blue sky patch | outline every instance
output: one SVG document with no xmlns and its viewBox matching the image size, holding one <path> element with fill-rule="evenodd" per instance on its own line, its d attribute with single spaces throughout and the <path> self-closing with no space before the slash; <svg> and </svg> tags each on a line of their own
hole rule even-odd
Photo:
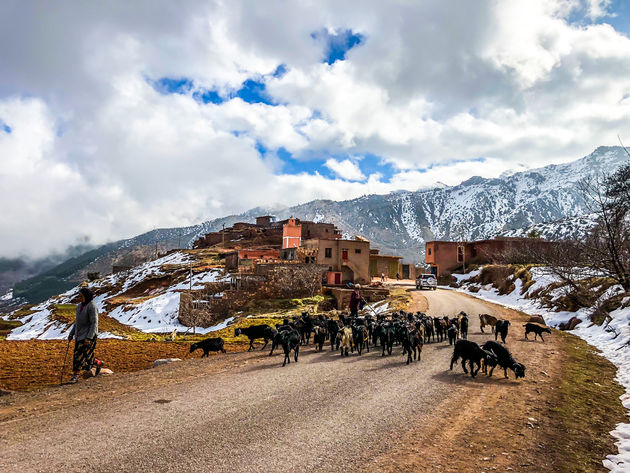
<svg viewBox="0 0 630 473">
<path fill-rule="evenodd" d="M 587 16 L 588 11 L 585 3 L 578 9 L 572 11 L 567 20 L 571 24 L 583 25 L 596 24 L 609 24 L 617 31 L 628 36 L 630 35 L 630 3 L 626 0 L 613 0 L 606 10 L 610 13 L 609 15 L 599 18 L 594 21 Z"/>
<path fill-rule="evenodd" d="M 224 99 L 214 90 L 205 90 L 201 89 L 196 91 L 192 94 L 192 98 L 205 104 L 209 103 L 218 104 L 223 103 Z"/>
<path fill-rule="evenodd" d="M 248 79 L 243 82 L 241 89 L 236 92 L 236 96 L 240 98 L 244 101 L 251 104 L 254 103 L 263 103 L 269 105 L 274 105 L 266 90 L 266 86 L 264 82 L 251 79 Z"/>
<path fill-rule="evenodd" d="M 330 179 L 334 179 L 338 177 L 332 170 L 325 166 L 326 161 L 331 158 L 340 161 L 350 159 L 357 163 L 362 172 L 367 178 L 372 174 L 378 173 L 382 176 L 380 181 L 389 183 L 394 174 L 394 168 L 390 163 L 386 163 L 381 157 L 370 153 L 364 155 L 360 158 L 356 158 L 346 154 L 332 154 L 309 159 L 297 159 L 288 151 L 284 147 L 280 147 L 275 152 L 276 156 L 284 163 L 280 172 L 293 175 L 305 173 L 312 175 L 316 173 Z M 254 146 L 263 158 L 271 151 L 259 141 Z"/>
<path fill-rule="evenodd" d="M 276 78 L 280 78 L 284 76 L 287 72 L 288 69 L 287 68 L 285 64 L 280 64 L 272 74 L 273 77 Z"/>
<path fill-rule="evenodd" d="M 335 34 L 331 34 L 325 29 L 310 34 L 312 38 L 318 40 L 323 40 L 325 45 L 324 52 L 324 57 L 323 61 L 330 65 L 339 60 L 345 60 L 347 52 L 354 47 L 363 43 L 365 39 L 363 35 L 356 33 L 349 29 L 341 31 Z"/>
<path fill-rule="evenodd" d="M 382 157 L 367 152 L 358 162 L 362 172 L 367 176 L 377 173 L 382 175 L 381 181 L 389 183 L 394 174 L 394 167 L 389 163 L 385 162 Z"/>
<path fill-rule="evenodd" d="M 150 81 L 151 84 L 156 91 L 162 94 L 185 94 L 189 92 L 193 87 L 193 83 L 190 79 L 184 78 L 174 78 L 164 77 L 154 81 Z"/>
<path fill-rule="evenodd" d="M 3 122 L 0 122 L 0 126 L 3 131 L 8 134 L 11 134 L 12 132 L 12 128 L 7 124 Z"/>
</svg>

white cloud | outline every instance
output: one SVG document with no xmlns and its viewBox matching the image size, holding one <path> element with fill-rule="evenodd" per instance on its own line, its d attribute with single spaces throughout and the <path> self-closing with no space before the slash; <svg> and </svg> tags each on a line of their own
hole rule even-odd
<svg viewBox="0 0 630 473">
<path fill-rule="evenodd" d="M 506 171 L 577 159 L 600 145 L 613 144 L 630 129 L 630 39 L 607 24 L 588 24 L 588 19 L 601 21 L 614 14 L 609 0 L 513 0 L 509 2 L 461 1 L 456 10 L 441 0 L 385 2 L 373 0 L 358 8 L 352 3 L 323 0 L 315 6 L 298 2 L 187 2 L 182 4 L 148 1 L 133 2 L 39 4 L 37 15 L 21 1 L 0 3 L 0 42 L 7 46 L 0 51 L 0 120 L 11 127 L 11 134 L 0 130 L 0 198 L 4 223 L 0 228 L 0 257 L 26 253 L 42 255 L 88 236 L 93 243 L 126 237 L 157 227 L 189 224 L 258 206 L 275 203 L 294 204 L 317 198 L 345 199 L 367 194 L 428 187 L 439 181 L 452 185 L 477 174 L 493 178 Z M 268 92 L 279 105 L 250 104 L 236 98 L 220 105 L 199 103 L 190 95 L 160 95 L 147 82 L 162 77 L 188 77 L 196 87 L 215 89 L 222 95 L 233 94 L 245 79 L 266 80 Z M 349 29 L 362 34 L 365 40 L 334 65 L 322 64 L 322 44 L 310 35 L 325 28 L 332 33 Z M 285 174 L 278 148 L 293 152 L 294 162 L 317 158 L 338 177 L 330 180 L 319 174 Z M 352 156 L 379 155 L 395 172 L 386 181 Z M 283 77 L 269 78 L 279 64 L 285 64 L 288 72 Z M 577 12 L 587 19 L 578 25 L 567 22 Z M 261 157 L 260 146 L 270 151 Z"/>
<path fill-rule="evenodd" d="M 613 1 L 611 0 L 585 0 L 588 8 L 587 16 L 592 20 L 596 20 L 609 15 L 608 9 Z"/>
<path fill-rule="evenodd" d="M 361 171 L 359 165 L 355 162 L 349 159 L 341 161 L 331 158 L 325 162 L 325 166 L 335 173 L 336 176 L 344 180 L 357 181 L 365 180 L 365 175 Z"/>
</svg>

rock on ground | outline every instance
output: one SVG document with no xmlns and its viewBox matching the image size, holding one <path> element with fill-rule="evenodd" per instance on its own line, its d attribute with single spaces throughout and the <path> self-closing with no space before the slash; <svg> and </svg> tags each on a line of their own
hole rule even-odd
<svg viewBox="0 0 630 473">
<path fill-rule="evenodd" d="M 179 358 L 169 358 L 167 359 L 161 359 L 155 360 L 153 364 L 153 368 L 155 368 L 155 367 L 167 364 L 174 362 L 183 361 Z"/>
</svg>

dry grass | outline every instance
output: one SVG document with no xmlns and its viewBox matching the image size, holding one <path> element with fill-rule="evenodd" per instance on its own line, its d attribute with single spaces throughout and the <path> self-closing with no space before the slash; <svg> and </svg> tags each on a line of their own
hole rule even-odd
<svg viewBox="0 0 630 473">
<path fill-rule="evenodd" d="M 59 384 L 59 378 L 68 341 L 59 340 L 47 341 L 40 340 L 20 341 L 6 341 L 0 341 L 0 388 L 19 391 L 31 390 Z M 99 340 L 95 352 L 97 358 L 103 359 L 107 367 L 116 372 L 130 372 L 150 368 L 155 360 L 161 358 L 179 358 L 183 359 L 201 356 L 199 352 L 189 354 L 189 342 L 171 342 L 104 340 Z M 227 351 L 240 351 L 247 348 L 243 343 L 226 343 Z M 71 342 L 65 372 L 66 382 L 71 374 L 72 352 Z"/>
<path fill-rule="evenodd" d="M 408 306 L 413 302 L 413 298 L 409 292 L 411 290 L 403 288 L 394 287 L 390 289 L 390 295 L 387 300 L 389 304 L 389 309 L 392 311 L 407 310 Z"/>
<path fill-rule="evenodd" d="M 552 411 L 558 415 L 561 425 L 557 430 L 558 436 L 549 441 L 556 450 L 555 455 L 559 460 L 558 471 L 569 473 L 587 473 L 599 471 L 608 471 L 601 465 L 601 460 L 616 449 L 613 438 L 609 434 L 610 428 L 618 423 L 627 421 L 624 408 L 618 400 L 625 390 L 613 380 L 617 370 L 612 364 L 604 360 L 595 349 L 582 340 L 561 332 L 553 332 L 562 338 L 567 357 L 563 369 L 563 375 L 560 387 L 559 401 Z"/>
</svg>

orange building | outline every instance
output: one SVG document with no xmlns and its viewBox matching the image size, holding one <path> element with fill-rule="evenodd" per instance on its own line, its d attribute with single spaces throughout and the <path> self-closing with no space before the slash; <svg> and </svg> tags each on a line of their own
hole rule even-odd
<svg viewBox="0 0 630 473">
<path fill-rule="evenodd" d="M 290 218 L 283 226 L 283 230 L 282 249 L 295 248 L 299 247 L 301 245 L 302 235 L 302 225 L 294 218 Z"/>
</svg>

